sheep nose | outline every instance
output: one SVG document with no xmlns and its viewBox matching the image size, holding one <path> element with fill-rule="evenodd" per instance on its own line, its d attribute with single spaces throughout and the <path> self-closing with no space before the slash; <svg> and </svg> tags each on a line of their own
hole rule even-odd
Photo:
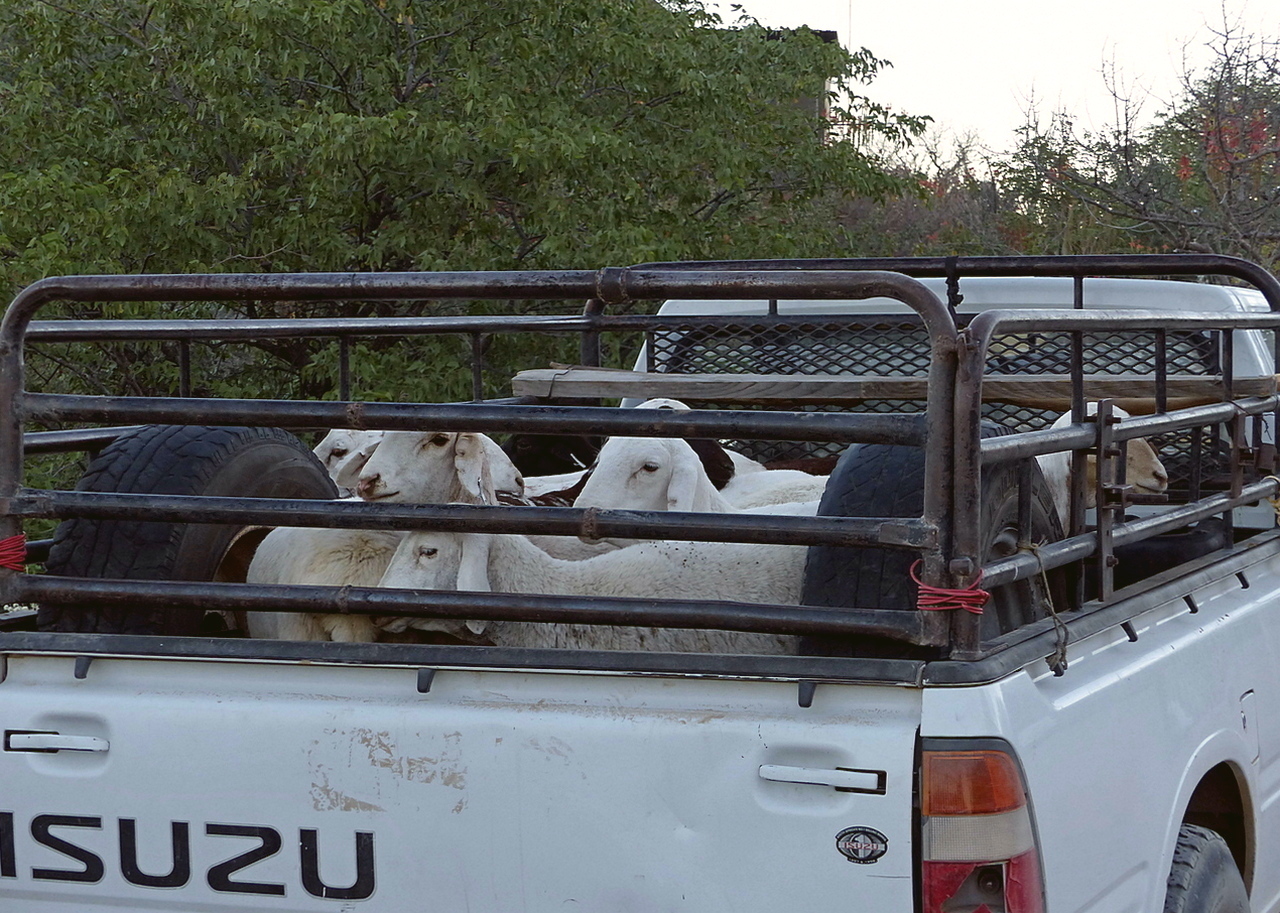
<svg viewBox="0 0 1280 913">
<path fill-rule="evenodd" d="M 375 473 L 367 476 L 361 476 L 358 481 L 356 488 L 356 493 L 362 498 L 367 498 L 377 487 L 381 481 L 379 474 Z"/>
</svg>

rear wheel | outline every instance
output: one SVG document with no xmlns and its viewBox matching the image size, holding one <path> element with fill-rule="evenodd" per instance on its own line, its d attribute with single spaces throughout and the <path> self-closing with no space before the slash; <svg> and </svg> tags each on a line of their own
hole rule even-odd
<svg viewBox="0 0 1280 913">
<path fill-rule="evenodd" d="M 1249 913 L 1250 907 L 1247 891 L 1232 854 L 1222 837 L 1214 831 L 1197 825 L 1183 824 L 1179 831 L 1172 868 L 1168 879 L 1164 913 Z"/>
<path fill-rule="evenodd" d="M 282 429 L 265 428 L 156 425 L 122 435 L 94 458 L 76 489 L 84 491 L 301 499 L 335 499 L 338 493 L 323 466 L 300 440 Z M 265 531 L 230 525 L 74 518 L 59 524 L 45 569 L 50 575 L 120 579 L 205 581 L 243 579 L 243 570 Z M 107 633 L 186 635 L 202 634 L 203 611 L 197 608 L 97 607 L 45 602 L 38 613 L 41 630 Z"/>
</svg>

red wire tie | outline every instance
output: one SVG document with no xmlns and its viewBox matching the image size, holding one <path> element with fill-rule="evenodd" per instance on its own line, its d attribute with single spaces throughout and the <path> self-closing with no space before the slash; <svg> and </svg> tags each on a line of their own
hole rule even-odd
<svg viewBox="0 0 1280 913">
<path fill-rule="evenodd" d="M 922 561 L 916 560 L 909 570 L 910 577 L 919 587 L 917 606 L 919 610 L 930 610 L 934 611 L 960 609 L 976 614 L 982 614 L 984 606 L 990 597 L 990 593 L 978 587 L 983 575 L 981 571 L 971 585 L 965 589 L 952 589 L 930 586 L 922 583 L 915 571 Z"/>
<path fill-rule="evenodd" d="M 26 551 L 26 539 L 25 534 L 20 534 L 0 540 L 0 567 L 20 572 L 25 571 Z"/>
</svg>

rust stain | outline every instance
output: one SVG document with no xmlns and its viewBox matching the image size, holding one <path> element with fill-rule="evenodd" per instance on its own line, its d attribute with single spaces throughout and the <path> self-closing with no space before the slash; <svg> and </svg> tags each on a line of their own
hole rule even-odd
<svg viewBox="0 0 1280 913">
<path fill-rule="evenodd" d="M 322 781 L 312 782 L 310 791 L 313 807 L 316 811 L 328 811 L 332 810 L 347 811 L 366 811 L 381 812 L 386 810 L 380 806 L 352 797 L 330 786 L 323 772 L 319 772 Z"/>
<path fill-rule="evenodd" d="M 462 736 L 460 732 L 446 733 L 443 738 L 450 744 L 437 756 L 405 756 L 399 751 L 389 731 L 354 730 L 351 734 L 354 741 L 366 749 L 369 763 L 406 780 L 423 783 L 439 782 L 443 785 L 461 790 L 465 788 L 466 767 L 460 766 L 460 752 L 457 744 Z"/>
</svg>

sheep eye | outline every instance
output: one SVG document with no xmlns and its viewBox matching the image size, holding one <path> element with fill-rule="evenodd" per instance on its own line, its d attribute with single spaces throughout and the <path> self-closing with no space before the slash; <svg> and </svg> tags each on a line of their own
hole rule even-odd
<svg viewBox="0 0 1280 913">
<path fill-rule="evenodd" d="M 438 553 L 438 548 L 432 547 L 421 547 L 418 551 L 419 558 L 430 558 L 435 557 Z"/>
<path fill-rule="evenodd" d="M 650 473 L 658 471 L 660 468 L 660 464 L 655 461 L 647 461 L 642 466 L 643 470 Z"/>
<path fill-rule="evenodd" d="M 451 436 L 445 433 L 439 433 L 431 438 L 430 443 L 437 446 L 444 446 L 451 442 Z"/>
</svg>

